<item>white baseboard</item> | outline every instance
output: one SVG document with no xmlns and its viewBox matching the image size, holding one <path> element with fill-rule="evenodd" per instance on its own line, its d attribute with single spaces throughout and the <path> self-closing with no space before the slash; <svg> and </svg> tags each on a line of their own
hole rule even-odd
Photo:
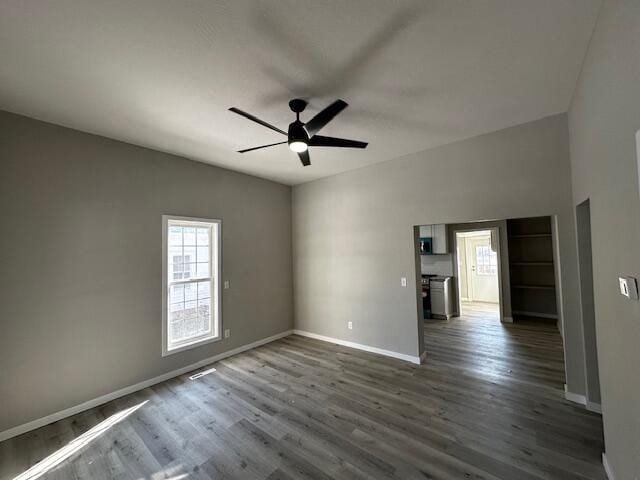
<svg viewBox="0 0 640 480">
<path fill-rule="evenodd" d="M 587 410 L 597 413 L 602 414 L 602 411 L 601 404 L 593 402 L 587 400 L 586 402 L 586 406 Z"/>
<path fill-rule="evenodd" d="M 614 475 L 611 467 L 608 462 L 606 455 L 606 453 L 602 453 L 602 461 L 605 472 L 608 480 L 616 480 L 616 479 L 615 475 Z"/>
<path fill-rule="evenodd" d="M 90 400 L 80 404 L 29 422 L 0 432 L 0 442 L 84 411 L 93 408 L 134 392 L 141 390 L 212 363 L 242 352 L 249 350 L 293 334 L 292 329 L 272 336 L 250 343 L 202 360 L 184 367 L 138 383 L 123 388 L 105 395 Z"/>
<path fill-rule="evenodd" d="M 504 323 L 514 323 L 513 317 L 509 317 L 505 316 L 502 321 Z"/>
<path fill-rule="evenodd" d="M 578 404 L 585 406 L 587 410 L 597 413 L 601 414 L 602 412 L 601 405 L 597 403 L 588 401 L 585 395 L 578 394 L 567 391 L 567 387 L 565 383 L 565 399 Z"/>
<path fill-rule="evenodd" d="M 583 395 L 570 392 L 567 390 L 567 386 L 565 383 L 564 387 L 565 391 L 565 399 L 569 400 L 569 401 L 580 404 L 585 406 L 587 405 L 587 401 L 585 396 Z"/>
<path fill-rule="evenodd" d="M 344 346 L 369 352 L 391 357 L 417 364 L 421 364 L 421 358 L 418 356 L 414 356 L 370 346 L 321 335 L 301 330 L 293 330 L 293 333 L 299 335 L 319 340 Z"/>
</svg>

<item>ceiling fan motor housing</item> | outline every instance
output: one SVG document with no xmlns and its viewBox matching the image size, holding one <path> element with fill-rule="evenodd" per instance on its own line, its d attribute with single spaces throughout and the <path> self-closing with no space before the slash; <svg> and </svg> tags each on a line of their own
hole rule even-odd
<svg viewBox="0 0 640 480">
<path fill-rule="evenodd" d="M 290 144 L 294 142 L 302 142 L 308 145 L 309 141 L 309 136 L 302 122 L 298 120 L 296 120 L 289 125 L 288 136 L 288 143 Z"/>
</svg>

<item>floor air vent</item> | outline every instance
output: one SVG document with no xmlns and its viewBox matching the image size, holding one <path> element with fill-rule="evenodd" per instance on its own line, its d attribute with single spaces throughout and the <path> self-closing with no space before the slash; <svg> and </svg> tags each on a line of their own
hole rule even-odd
<svg viewBox="0 0 640 480">
<path fill-rule="evenodd" d="M 205 375 L 215 372 L 217 370 L 214 368 L 210 368 L 210 369 L 199 372 L 189 377 L 192 381 L 193 380 L 197 379 Z"/>
</svg>

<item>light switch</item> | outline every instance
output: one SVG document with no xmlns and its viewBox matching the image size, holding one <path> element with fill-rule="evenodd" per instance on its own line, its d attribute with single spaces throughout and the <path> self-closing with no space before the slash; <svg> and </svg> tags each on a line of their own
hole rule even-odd
<svg viewBox="0 0 640 480">
<path fill-rule="evenodd" d="M 637 282 L 634 277 L 627 276 L 625 277 L 619 277 L 619 285 L 620 293 L 625 296 L 633 300 L 638 300 L 638 291 Z"/>
<path fill-rule="evenodd" d="M 223 284 L 224 288 L 225 289 L 229 289 L 230 287 L 230 282 L 229 280 L 225 280 Z"/>
<path fill-rule="evenodd" d="M 407 285 L 407 281 L 406 277 L 401 277 L 401 285 L 402 287 L 406 287 Z"/>
</svg>

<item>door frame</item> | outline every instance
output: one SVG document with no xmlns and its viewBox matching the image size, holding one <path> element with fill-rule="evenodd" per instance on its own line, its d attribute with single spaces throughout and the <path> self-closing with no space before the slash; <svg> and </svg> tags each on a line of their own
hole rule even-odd
<svg viewBox="0 0 640 480">
<path fill-rule="evenodd" d="M 575 206 L 576 247 L 578 271 L 579 295 L 579 305 L 582 327 L 584 350 L 585 390 L 586 408 L 591 411 L 601 413 L 601 391 L 599 361 L 598 357 L 597 334 L 594 297 L 593 261 L 590 199 L 588 198 Z"/>
<path fill-rule="evenodd" d="M 504 315 L 503 302 L 502 266 L 501 256 L 500 227 L 496 226 L 494 227 L 476 228 L 470 228 L 456 229 L 452 231 L 454 244 L 454 248 L 452 253 L 453 257 L 453 261 L 456 273 L 459 272 L 460 266 L 458 256 L 458 232 L 467 232 L 490 231 L 492 239 L 496 238 L 496 247 L 498 279 L 498 293 L 499 313 L 500 321 L 504 323 L 512 323 L 512 320 L 506 319 Z M 460 276 L 457 274 L 456 289 L 456 300 L 457 314 L 460 315 L 462 310 L 462 301 L 460 293 Z M 469 282 L 468 277 L 466 282 Z"/>
</svg>

